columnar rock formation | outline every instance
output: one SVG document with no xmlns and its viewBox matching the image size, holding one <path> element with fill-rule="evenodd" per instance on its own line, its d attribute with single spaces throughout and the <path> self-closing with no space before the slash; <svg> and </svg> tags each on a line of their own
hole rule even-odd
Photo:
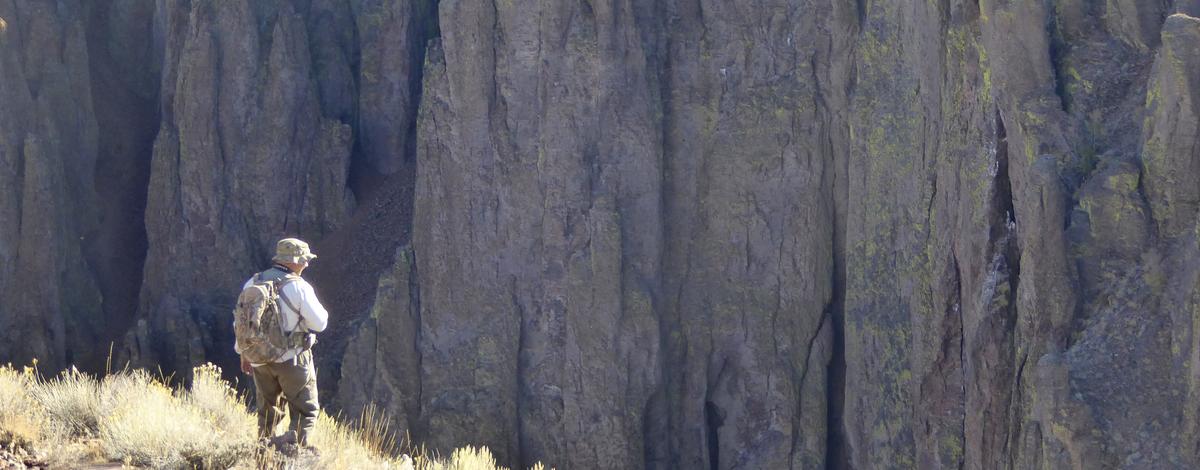
<svg viewBox="0 0 1200 470">
<path fill-rule="evenodd" d="M 0 3 L 0 110 L 0 215 L 0 323 L 4 337 L 0 350 L 5 361 L 26 362 L 36 357 L 53 366 L 101 354 L 102 299 L 97 278 L 90 268 L 99 248 L 87 236 L 94 234 L 100 221 L 96 213 L 98 194 L 94 179 L 99 159 L 98 127 L 89 80 L 89 57 L 85 34 L 86 10 L 77 2 L 64 2 L 60 8 L 45 2 L 6 2 Z"/>
<path fill-rule="evenodd" d="M 1200 3 L 1191 1 L 827 1 L 604 0 L 527 3 L 469 0 L 0 1 L 0 360 L 100 369 L 112 345 L 115 361 L 178 370 L 206 359 L 233 366 L 228 311 L 243 279 L 266 261 L 274 240 L 287 234 L 311 239 L 321 257 L 309 272 L 335 317 L 317 350 L 325 402 L 349 413 L 376 402 L 418 441 L 437 449 L 485 443 L 507 464 L 549 463 L 564 468 L 1181 468 L 1200 465 L 1200 335 L 1194 334 L 1200 307 L 1200 154 L 1194 144 L 1200 129 Z"/>
</svg>

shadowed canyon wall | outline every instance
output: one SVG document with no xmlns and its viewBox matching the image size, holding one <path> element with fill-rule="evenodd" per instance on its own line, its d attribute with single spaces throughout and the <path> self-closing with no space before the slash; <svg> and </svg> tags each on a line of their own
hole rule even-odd
<svg viewBox="0 0 1200 470">
<path fill-rule="evenodd" d="M 107 361 L 180 372 L 206 360 L 236 370 L 229 314 L 241 282 L 266 262 L 278 237 L 306 237 L 320 256 L 307 275 L 334 316 L 316 351 L 327 408 L 352 414 L 375 402 L 418 442 L 437 450 L 483 443 L 509 466 L 542 461 L 560 468 L 1190 468 L 1200 464 L 1200 188 L 1200 1 L 1043 1 L 603 0 L 529 3 L 473 0 L 98 0 L 0 0 L 0 361 L 102 371 Z"/>
</svg>

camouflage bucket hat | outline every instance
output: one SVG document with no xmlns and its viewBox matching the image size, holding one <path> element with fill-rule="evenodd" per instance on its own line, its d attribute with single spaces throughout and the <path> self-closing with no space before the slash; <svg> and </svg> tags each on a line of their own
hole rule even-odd
<svg viewBox="0 0 1200 470">
<path fill-rule="evenodd" d="M 300 264 L 318 257 L 310 251 L 309 245 L 305 242 L 295 238 L 286 238 L 277 242 L 276 253 L 272 260 L 276 262 L 286 262 Z"/>
</svg>

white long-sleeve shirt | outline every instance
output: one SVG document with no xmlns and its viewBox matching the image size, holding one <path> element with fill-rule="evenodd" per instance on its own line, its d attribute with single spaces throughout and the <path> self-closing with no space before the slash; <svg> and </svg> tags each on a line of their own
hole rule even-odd
<svg viewBox="0 0 1200 470">
<path fill-rule="evenodd" d="M 294 281 L 286 283 L 279 294 L 287 299 L 279 302 L 281 321 L 281 327 L 285 335 L 293 331 L 300 331 L 321 332 L 327 327 L 328 317 L 328 312 L 319 301 L 311 285 L 301 277 Z M 301 352 L 303 348 L 293 348 L 280 357 L 277 362 L 289 361 Z M 253 276 L 243 284 L 243 290 L 251 286 L 254 282 Z M 288 302 L 297 307 L 301 312 L 293 311 Z M 235 342 L 235 350 L 240 353 L 240 346 Z M 252 363 L 257 368 L 261 363 Z"/>
</svg>

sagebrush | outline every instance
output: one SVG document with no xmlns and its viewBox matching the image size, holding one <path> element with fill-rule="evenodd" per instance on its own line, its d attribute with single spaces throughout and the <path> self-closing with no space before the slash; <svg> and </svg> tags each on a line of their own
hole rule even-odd
<svg viewBox="0 0 1200 470">
<path fill-rule="evenodd" d="M 222 377 L 219 367 L 207 364 L 194 368 L 190 387 L 171 387 L 165 379 L 143 371 L 124 371 L 99 378 L 72 369 L 52 378 L 42 378 L 35 369 L 0 366 L 0 447 L 10 452 L 18 451 L 38 456 L 52 468 L 69 468 L 91 464 L 118 462 L 133 467 L 172 469 L 211 469 L 307 468 L 340 469 L 489 470 L 500 469 L 488 449 L 469 447 L 457 450 L 444 460 L 419 451 L 411 458 L 398 449 L 397 438 L 382 415 L 371 406 L 349 425 L 322 414 L 309 441 L 320 451 L 295 457 L 285 457 L 257 439 L 256 422 L 245 401 Z"/>
</svg>

